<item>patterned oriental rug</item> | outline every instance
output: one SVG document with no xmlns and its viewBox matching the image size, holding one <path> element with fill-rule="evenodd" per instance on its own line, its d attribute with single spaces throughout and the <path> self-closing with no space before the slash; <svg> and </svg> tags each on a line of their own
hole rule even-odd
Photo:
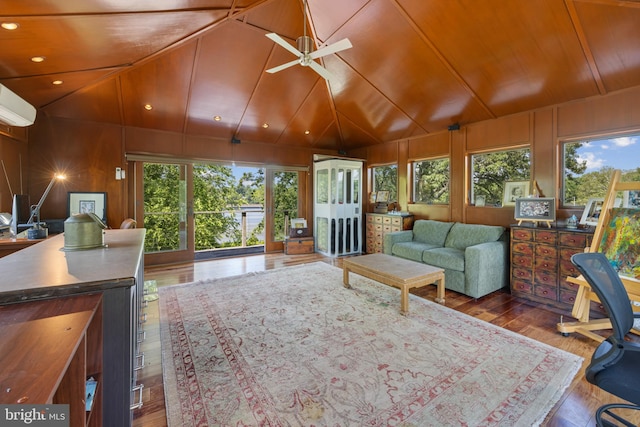
<svg viewBox="0 0 640 427">
<path fill-rule="evenodd" d="M 200 426 L 527 426 L 539 425 L 566 389 L 581 365 L 582 358 L 412 295 L 409 315 L 399 314 L 400 291 L 352 274 L 352 291 L 343 287 L 341 269 L 319 262 L 307 265 L 159 288 L 164 381 L 168 423 L 170 427 Z"/>
</svg>

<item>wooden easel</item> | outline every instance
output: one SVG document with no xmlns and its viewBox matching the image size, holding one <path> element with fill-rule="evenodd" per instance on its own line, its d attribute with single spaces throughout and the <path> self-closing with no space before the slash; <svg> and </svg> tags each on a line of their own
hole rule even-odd
<svg viewBox="0 0 640 427">
<path fill-rule="evenodd" d="M 561 322 L 557 326 L 558 331 L 565 335 L 574 332 L 579 333 L 600 342 L 604 341 L 603 337 L 591 331 L 612 328 L 609 318 L 590 320 L 590 301 L 600 302 L 582 275 L 578 277 L 568 277 L 567 281 L 579 285 L 571 315 L 579 321 L 567 323 Z M 597 252 L 604 233 L 604 229 L 611 219 L 611 209 L 615 206 L 616 196 L 619 191 L 640 191 L 640 182 L 620 182 L 621 170 L 614 170 L 602 208 L 600 217 L 598 221 L 590 247 L 585 249 L 585 252 Z M 632 302 L 640 302 L 640 281 L 633 278 L 621 276 L 622 281 Z M 640 311 L 640 307 L 633 304 L 633 311 Z M 640 331 L 631 330 L 639 335 Z"/>
</svg>

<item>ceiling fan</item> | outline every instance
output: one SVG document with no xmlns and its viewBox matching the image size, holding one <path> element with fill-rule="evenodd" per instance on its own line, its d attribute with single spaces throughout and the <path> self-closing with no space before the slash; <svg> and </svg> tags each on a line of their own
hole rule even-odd
<svg viewBox="0 0 640 427">
<path fill-rule="evenodd" d="M 269 73 L 275 73 L 295 65 L 299 64 L 303 66 L 308 66 L 325 79 L 330 81 L 334 77 L 328 70 L 315 61 L 315 59 L 347 49 L 353 47 L 348 38 L 343 39 L 337 42 L 314 51 L 314 41 L 311 37 L 307 36 L 306 28 L 307 24 L 306 14 L 307 8 L 307 1 L 303 0 L 303 26 L 304 30 L 303 35 L 297 38 L 297 49 L 290 44 L 277 34 L 272 32 L 265 35 L 267 37 L 298 57 L 298 59 L 270 69 L 266 70 Z"/>
</svg>

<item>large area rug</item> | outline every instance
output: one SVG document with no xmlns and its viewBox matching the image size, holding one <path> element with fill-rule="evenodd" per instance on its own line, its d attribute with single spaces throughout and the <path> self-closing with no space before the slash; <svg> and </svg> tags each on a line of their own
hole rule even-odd
<svg viewBox="0 0 640 427">
<path fill-rule="evenodd" d="M 159 288 L 164 381 L 169 426 L 493 426 L 537 426 L 561 396 L 582 364 L 582 358 L 535 341 L 418 297 L 411 296 L 409 316 L 399 315 L 400 291 L 352 274 L 352 291 L 342 286 L 342 270 L 321 262 L 234 277 Z"/>
</svg>

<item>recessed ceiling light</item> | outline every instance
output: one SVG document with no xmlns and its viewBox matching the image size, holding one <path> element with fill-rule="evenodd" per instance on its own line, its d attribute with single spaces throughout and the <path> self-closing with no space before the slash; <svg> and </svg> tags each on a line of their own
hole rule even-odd
<svg viewBox="0 0 640 427">
<path fill-rule="evenodd" d="M 60 85 L 64 82 L 61 80 L 55 80 L 51 82 L 53 83 L 51 84 L 56 85 Z"/>
<path fill-rule="evenodd" d="M 213 117 L 214 121 L 221 121 L 222 119 L 222 117 L 218 115 L 217 115 Z"/>
<path fill-rule="evenodd" d="M 153 109 L 153 106 L 150 104 L 145 104 L 144 106 L 144 110 L 145 109 L 149 111 Z"/>
<path fill-rule="evenodd" d="M 45 57 L 43 56 L 35 56 L 31 58 L 31 61 L 37 63 L 43 62 L 45 59 Z"/>
<path fill-rule="evenodd" d="M 307 135 L 311 134 L 310 133 L 310 130 L 305 130 L 304 134 Z"/>
<path fill-rule="evenodd" d="M 267 128 L 269 127 L 269 124 L 267 123 L 263 123 L 262 127 L 266 129 Z"/>
<path fill-rule="evenodd" d="M 14 30 L 18 28 L 20 26 L 16 23 L 12 22 L 2 22 L 4 23 L 0 24 L 1 27 L 7 30 Z"/>
</svg>

